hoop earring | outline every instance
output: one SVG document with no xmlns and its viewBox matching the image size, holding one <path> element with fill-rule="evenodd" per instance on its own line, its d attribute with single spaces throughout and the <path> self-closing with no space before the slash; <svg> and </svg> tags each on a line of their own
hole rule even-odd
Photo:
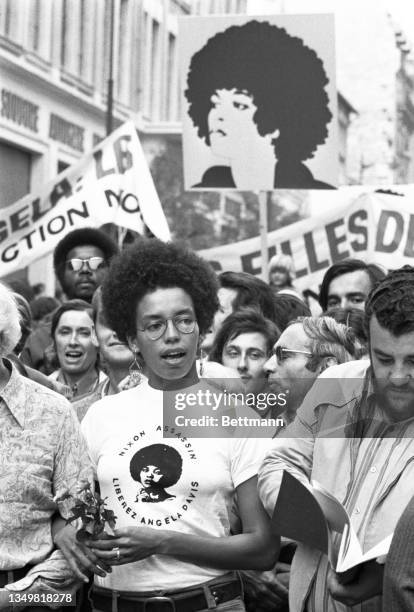
<svg viewBox="0 0 414 612">
<path fill-rule="evenodd" d="M 199 370 L 199 376 L 202 377 L 204 376 L 204 366 L 205 360 L 207 356 L 206 352 L 202 349 L 200 351 L 200 356 L 199 365 L 200 363 Z"/>
<path fill-rule="evenodd" d="M 131 387 L 139 385 L 142 379 L 142 369 L 138 360 L 138 350 L 135 346 L 132 350 L 133 350 L 133 354 L 134 358 L 129 368 L 129 384 Z"/>
</svg>

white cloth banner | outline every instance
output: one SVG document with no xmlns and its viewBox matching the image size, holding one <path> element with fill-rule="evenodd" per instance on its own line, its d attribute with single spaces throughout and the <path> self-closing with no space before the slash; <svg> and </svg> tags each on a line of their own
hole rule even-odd
<svg viewBox="0 0 414 612">
<path fill-rule="evenodd" d="M 133 122 L 127 122 L 115 131 L 76 164 L 68 168 L 36 193 L 30 194 L 8 207 L 0 210 L 0 277 L 26 266 L 41 257 L 52 251 L 64 235 L 77 228 L 90 226 L 99 227 L 108 222 L 143 234 L 146 227 L 157 237 L 163 240 L 170 240 L 170 232 Z"/>
<path fill-rule="evenodd" d="M 398 186 L 391 189 L 406 195 L 401 196 L 370 192 L 355 196 L 355 188 L 342 187 L 338 192 L 329 193 L 329 203 L 323 214 L 311 217 L 269 233 L 267 237 L 269 258 L 277 252 L 281 252 L 292 255 L 296 272 L 295 286 L 301 290 L 318 287 L 328 267 L 348 257 L 359 258 L 369 263 L 377 263 L 388 269 L 397 268 L 405 264 L 414 265 L 414 219 L 413 198 L 414 186 Z M 201 256 L 211 262 L 216 271 L 223 270 L 243 271 L 258 275 L 262 274 L 261 261 L 260 236 L 237 243 L 199 251 Z M 349 199 L 344 198 L 344 191 L 349 190 Z"/>
</svg>

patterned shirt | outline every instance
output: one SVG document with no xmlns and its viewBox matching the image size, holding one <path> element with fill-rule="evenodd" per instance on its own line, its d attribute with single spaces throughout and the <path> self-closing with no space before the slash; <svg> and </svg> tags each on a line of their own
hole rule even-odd
<svg viewBox="0 0 414 612">
<path fill-rule="evenodd" d="M 73 581 L 72 573 L 59 551 L 55 551 L 51 533 L 52 517 L 58 509 L 53 497 L 67 490 L 75 494 L 79 480 L 91 478 L 90 465 L 85 442 L 81 434 L 75 413 L 67 400 L 54 392 L 20 375 L 10 363 L 4 359 L 4 363 L 11 372 L 9 380 L 0 393 L 0 571 L 22 568 L 28 564 L 34 566 L 25 578 L 6 587 L 11 590 L 27 589 L 37 579 L 35 587 L 39 588 L 39 582 L 64 586 Z M 59 507 L 62 517 L 67 518 L 67 511 Z"/>
<path fill-rule="evenodd" d="M 334 495 L 346 508 L 364 553 L 392 533 L 399 518 L 414 492 L 414 418 L 395 423 L 389 423 L 375 400 L 367 361 L 358 361 L 329 368 L 314 384 L 297 414 L 295 421 L 276 439 L 259 473 L 259 491 L 267 510 L 272 514 L 284 468 L 303 481 L 315 480 Z M 291 612 L 302 610 L 309 612 L 341 612 L 352 609 L 352 612 L 381 612 L 381 596 L 349 608 L 330 598 L 326 585 L 326 578 L 329 564 L 326 556 L 299 543 L 292 567 L 289 592 Z"/>
</svg>

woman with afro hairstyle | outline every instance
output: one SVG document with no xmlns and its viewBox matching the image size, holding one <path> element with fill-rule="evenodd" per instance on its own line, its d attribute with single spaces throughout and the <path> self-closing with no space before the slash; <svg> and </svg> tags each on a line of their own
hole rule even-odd
<svg viewBox="0 0 414 612">
<path fill-rule="evenodd" d="M 202 49 L 193 55 L 188 72 L 185 95 L 189 103 L 189 115 L 198 133 L 216 156 L 226 161 L 225 165 L 219 165 L 209 168 L 195 187 L 214 188 L 262 189 L 285 188 L 324 189 L 332 187 L 326 183 L 316 180 L 303 161 L 313 157 L 317 146 L 324 143 L 328 134 L 327 126 L 332 118 L 325 86 L 329 83 L 322 62 L 313 50 L 306 46 L 301 39 L 288 34 L 285 29 L 269 23 L 252 20 L 241 26 L 232 26 L 210 38 Z"/>
<path fill-rule="evenodd" d="M 167 492 L 166 488 L 175 484 L 179 479 L 182 469 L 182 460 L 180 455 L 173 447 L 163 444 L 153 444 L 138 451 L 133 457 L 130 464 L 130 472 L 133 479 L 139 482 L 141 486 L 136 497 L 136 501 L 153 503 L 167 499 L 175 498 L 175 496 Z"/>
<path fill-rule="evenodd" d="M 196 359 L 201 336 L 209 328 L 218 305 L 216 277 L 209 264 L 192 252 L 172 243 L 164 243 L 156 239 L 144 239 L 131 246 L 113 260 L 102 290 L 103 303 L 106 319 L 121 341 L 127 341 L 134 352 L 140 351 L 148 378 L 137 387 L 104 398 L 91 406 L 82 423 L 102 496 L 117 518 L 113 536 L 79 544 L 71 527 L 63 528 L 58 542 L 80 578 L 87 568 L 97 574 L 91 596 L 95 609 L 111 612 L 115 598 L 119 611 L 130 609 L 132 599 L 138 609 L 165 610 L 152 598 L 162 596 L 175 610 L 243 611 L 242 590 L 236 569 L 270 569 L 277 558 L 279 539 L 271 535 L 268 519 L 257 497 L 257 471 L 264 454 L 263 441 L 245 436 L 242 440 L 211 429 L 213 437 L 191 437 L 180 430 L 177 416 L 214 414 L 207 398 L 217 394 L 217 384 L 213 380 L 197 378 Z M 228 512 L 237 493 L 242 532 L 231 536 Z M 137 480 L 143 485 L 137 495 Z"/>
</svg>

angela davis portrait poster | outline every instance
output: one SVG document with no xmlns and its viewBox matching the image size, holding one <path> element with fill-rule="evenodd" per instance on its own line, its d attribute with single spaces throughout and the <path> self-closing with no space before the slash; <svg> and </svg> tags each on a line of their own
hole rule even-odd
<svg viewBox="0 0 414 612">
<path fill-rule="evenodd" d="M 253 17 L 247 16 L 191 17 L 181 19 L 179 26 L 181 81 L 183 100 L 183 140 L 185 189 L 206 189 L 272 190 L 276 188 L 303 189 L 328 189 L 336 187 L 338 182 L 337 97 L 335 82 L 334 23 L 332 15 L 281 15 Z"/>
</svg>

